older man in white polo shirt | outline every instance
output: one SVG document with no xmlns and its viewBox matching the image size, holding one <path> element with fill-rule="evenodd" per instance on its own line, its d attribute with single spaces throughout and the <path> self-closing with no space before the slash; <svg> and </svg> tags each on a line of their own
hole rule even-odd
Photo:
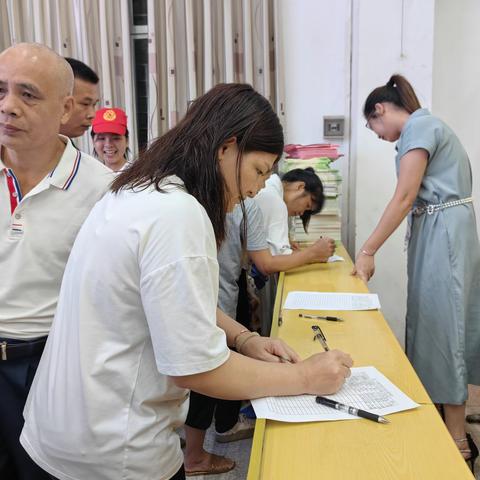
<svg viewBox="0 0 480 480">
<path fill-rule="evenodd" d="M 112 179 L 110 170 L 91 157 L 77 150 L 68 138 L 58 134 L 61 125 L 68 121 L 73 105 L 72 97 L 73 75 L 71 68 L 65 60 L 47 47 L 36 44 L 18 44 L 0 54 L 0 345 L 0 478 L 41 480 L 50 477 L 33 463 L 18 441 L 23 424 L 22 410 L 54 316 L 64 269 L 77 232 L 96 201 L 105 193 Z"/>
</svg>

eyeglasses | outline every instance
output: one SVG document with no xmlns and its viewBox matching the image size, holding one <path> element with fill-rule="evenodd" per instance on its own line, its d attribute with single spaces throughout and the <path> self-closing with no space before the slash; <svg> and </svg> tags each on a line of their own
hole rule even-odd
<svg viewBox="0 0 480 480">
<path fill-rule="evenodd" d="M 378 115 L 374 112 L 367 117 L 367 121 L 365 125 L 366 128 L 372 130 L 373 130 L 370 124 L 370 122 L 373 118 L 374 119 L 378 118 Z"/>
</svg>

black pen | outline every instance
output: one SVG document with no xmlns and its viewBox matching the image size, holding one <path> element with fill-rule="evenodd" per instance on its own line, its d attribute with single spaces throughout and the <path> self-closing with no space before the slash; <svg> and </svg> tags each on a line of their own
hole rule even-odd
<svg viewBox="0 0 480 480">
<path fill-rule="evenodd" d="M 382 416 L 371 413 L 354 407 L 348 406 L 331 399 L 320 396 L 316 396 L 316 402 L 331 408 L 342 411 L 349 414 L 374 421 L 380 423 L 386 424 L 390 423 L 389 420 Z"/>
<path fill-rule="evenodd" d="M 308 314 L 303 314 L 301 313 L 300 312 L 299 317 L 310 319 L 321 319 L 329 321 L 343 321 L 343 319 L 339 317 L 329 316 L 323 316 Z"/>
</svg>

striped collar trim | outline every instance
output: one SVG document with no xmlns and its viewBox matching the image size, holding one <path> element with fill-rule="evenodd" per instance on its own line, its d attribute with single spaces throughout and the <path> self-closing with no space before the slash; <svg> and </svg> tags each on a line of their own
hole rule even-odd
<svg viewBox="0 0 480 480">
<path fill-rule="evenodd" d="M 62 135 L 58 135 L 66 145 L 65 149 L 59 162 L 55 168 L 50 172 L 49 177 L 50 184 L 67 191 L 77 176 L 81 161 L 81 152 L 77 149 L 75 147 L 70 139 Z"/>
<path fill-rule="evenodd" d="M 79 171 L 81 160 L 81 152 L 76 148 L 68 137 L 59 134 L 60 139 L 65 143 L 66 147 L 57 165 L 47 176 L 44 180 L 48 180 L 49 183 L 54 186 L 67 191 L 74 181 Z M 4 171 L 5 175 L 10 172 L 15 183 L 15 187 L 18 188 L 18 194 L 21 200 L 21 192 L 17 181 L 12 169 L 8 169 L 3 163 L 1 156 L 2 151 L 0 148 L 0 171 Z"/>
<path fill-rule="evenodd" d="M 3 170 L 7 179 L 7 184 L 11 193 L 14 193 L 14 195 L 19 203 L 22 199 L 22 195 L 19 183 L 12 169 L 4 167 L 3 166 Z"/>
</svg>

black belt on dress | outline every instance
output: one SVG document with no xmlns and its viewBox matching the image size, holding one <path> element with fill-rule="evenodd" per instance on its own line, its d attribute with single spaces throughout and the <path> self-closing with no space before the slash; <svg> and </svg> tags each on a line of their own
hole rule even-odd
<svg viewBox="0 0 480 480">
<path fill-rule="evenodd" d="M 0 361 L 6 361 L 38 355 L 42 353 L 44 349 L 47 340 L 47 336 L 39 338 L 29 341 L 13 341 L 13 343 L 9 343 L 9 339 L 0 338 Z"/>
</svg>

